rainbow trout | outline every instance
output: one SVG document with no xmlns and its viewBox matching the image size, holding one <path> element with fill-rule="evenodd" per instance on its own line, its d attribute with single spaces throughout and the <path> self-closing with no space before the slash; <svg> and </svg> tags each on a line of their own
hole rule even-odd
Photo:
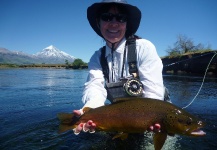
<svg viewBox="0 0 217 150">
<path fill-rule="evenodd" d="M 154 142 L 154 146 L 156 150 L 160 150 L 163 146 L 168 135 L 173 135 L 175 134 L 191 136 L 202 136 L 206 133 L 199 129 L 203 127 L 204 123 L 194 116 L 190 114 L 184 110 L 170 103 L 158 100 L 145 98 L 130 98 L 122 98 L 118 100 L 122 101 L 116 103 L 100 107 L 93 109 L 89 109 L 85 108 L 85 113 L 80 117 L 76 117 L 71 114 L 63 113 L 59 113 L 58 117 L 61 122 L 60 124 L 59 133 L 65 132 L 65 131 L 73 129 L 80 123 L 85 123 L 89 120 L 92 120 L 96 125 L 96 130 L 101 131 L 112 132 L 114 131 L 125 134 L 117 134 L 116 138 L 123 136 L 124 138 L 129 133 L 142 133 L 146 131 L 152 125 L 158 122 L 161 126 L 161 132 L 155 133 L 153 138 Z"/>
</svg>

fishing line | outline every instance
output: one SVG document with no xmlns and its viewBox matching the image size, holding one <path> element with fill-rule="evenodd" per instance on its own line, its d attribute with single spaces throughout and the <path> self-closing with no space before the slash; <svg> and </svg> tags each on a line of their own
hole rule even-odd
<svg viewBox="0 0 217 150">
<path fill-rule="evenodd" d="M 190 106 L 194 101 L 199 94 L 203 86 L 205 79 L 207 73 L 210 65 L 212 61 L 217 54 L 216 51 L 215 53 L 210 60 L 209 64 L 207 66 L 203 79 L 202 83 L 197 93 L 190 103 L 181 109 L 184 109 Z"/>
<path fill-rule="evenodd" d="M 206 76 L 210 65 L 212 61 L 217 54 L 217 52 L 214 52 L 215 53 L 214 54 L 210 60 L 205 71 L 205 73 L 200 87 L 197 93 L 194 98 L 193 98 L 189 104 L 182 108 L 183 109 L 184 109 L 190 106 L 194 101 L 199 94 L 203 86 L 205 79 Z M 179 63 L 182 62 L 187 61 L 191 59 L 193 59 L 204 56 L 210 54 L 212 54 L 213 52 L 210 52 L 212 53 L 203 54 L 199 56 L 194 57 L 189 59 L 178 61 L 177 62 L 166 65 L 163 67 L 168 67 Z"/>
</svg>

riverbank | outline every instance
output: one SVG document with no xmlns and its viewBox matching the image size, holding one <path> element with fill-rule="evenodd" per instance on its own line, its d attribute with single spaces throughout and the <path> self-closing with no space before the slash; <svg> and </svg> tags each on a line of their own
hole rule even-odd
<svg viewBox="0 0 217 150">
<path fill-rule="evenodd" d="M 175 74 L 179 73 L 196 74 L 203 74 L 207 71 L 210 74 L 217 74 L 217 55 L 216 51 L 208 51 L 210 52 L 196 53 L 190 54 L 186 54 L 181 56 L 173 57 L 168 57 L 162 58 L 162 62 L 164 66 L 163 71 L 163 73 L 171 73 Z"/>
<path fill-rule="evenodd" d="M 168 73 L 171 74 L 179 74 L 177 73 L 186 74 L 198 74 L 202 75 L 207 71 L 208 74 L 213 75 L 217 75 L 217 59 L 216 54 L 217 56 L 217 51 L 210 51 L 206 52 L 202 52 L 185 54 L 180 56 L 172 57 L 169 56 L 162 58 L 162 62 L 164 66 L 163 71 L 164 74 Z M 88 67 L 87 65 L 77 66 L 70 65 L 64 64 L 27 64 L 23 65 L 11 64 L 0 64 L 0 69 L 3 68 L 43 68 L 68 69 L 87 69 Z"/>
<path fill-rule="evenodd" d="M 64 64 L 27 64 L 23 65 L 11 64 L 0 64 L 0 69 L 3 68 L 48 68 L 63 69 L 86 69 L 88 68 L 87 64 L 85 67 L 85 65 L 78 67 L 80 68 L 70 65 L 71 66 Z"/>
</svg>

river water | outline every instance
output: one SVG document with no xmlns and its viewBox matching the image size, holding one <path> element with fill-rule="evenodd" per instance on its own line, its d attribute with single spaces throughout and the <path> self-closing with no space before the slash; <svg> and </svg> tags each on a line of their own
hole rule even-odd
<svg viewBox="0 0 217 150">
<path fill-rule="evenodd" d="M 124 149 L 129 150 L 133 149 L 137 150 L 142 149 L 153 149 L 152 141 L 150 137 L 152 133 L 147 133 L 146 137 L 139 135 L 131 136 L 125 141 L 113 141 L 111 135 L 103 132 L 98 132 L 94 134 L 81 133 L 80 135 L 76 136 L 70 131 L 66 133 L 60 134 L 57 133 L 58 127 L 58 121 L 56 114 L 60 112 L 70 112 L 83 106 L 81 99 L 83 86 L 86 80 L 87 74 L 87 70 L 44 69 L 0 69 L 0 150 L 18 150 L 16 149 L 28 150 L 42 149 L 67 150 L 82 149 L 80 150 L 99 149 Z M 163 149 L 192 150 L 205 150 L 216 149 L 217 145 L 216 137 L 217 133 L 217 79 L 213 77 L 207 77 L 200 92 L 194 102 L 185 110 L 199 117 L 206 122 L 206 126 L 203 130 L 208 134 L 203 137 L 191 137 L 181 136 L 169 137 L 164 145 Z M 173 104 L 182 107 L 187 106 L 197 93 L 202 83 L 203 78 L 199 76 L 190 76 L 164 75 L 164 83 L 170 91 Z"/>
</svg>

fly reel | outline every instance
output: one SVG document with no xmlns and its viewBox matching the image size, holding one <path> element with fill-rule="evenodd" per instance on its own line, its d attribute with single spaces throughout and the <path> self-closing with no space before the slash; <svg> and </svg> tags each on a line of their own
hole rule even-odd
<svg viewBox="0 0 217 150">
<path fill-rule="evenodd" d="M 136 78 L 132 78 L 128 80 L 123 86 L 124 89 L 128 95 L 133 96 L 139 97 L 137 96 L 142 96 L 143 92 L 143 86 L 141 82 L 137 79 Z"/>
</svg>

